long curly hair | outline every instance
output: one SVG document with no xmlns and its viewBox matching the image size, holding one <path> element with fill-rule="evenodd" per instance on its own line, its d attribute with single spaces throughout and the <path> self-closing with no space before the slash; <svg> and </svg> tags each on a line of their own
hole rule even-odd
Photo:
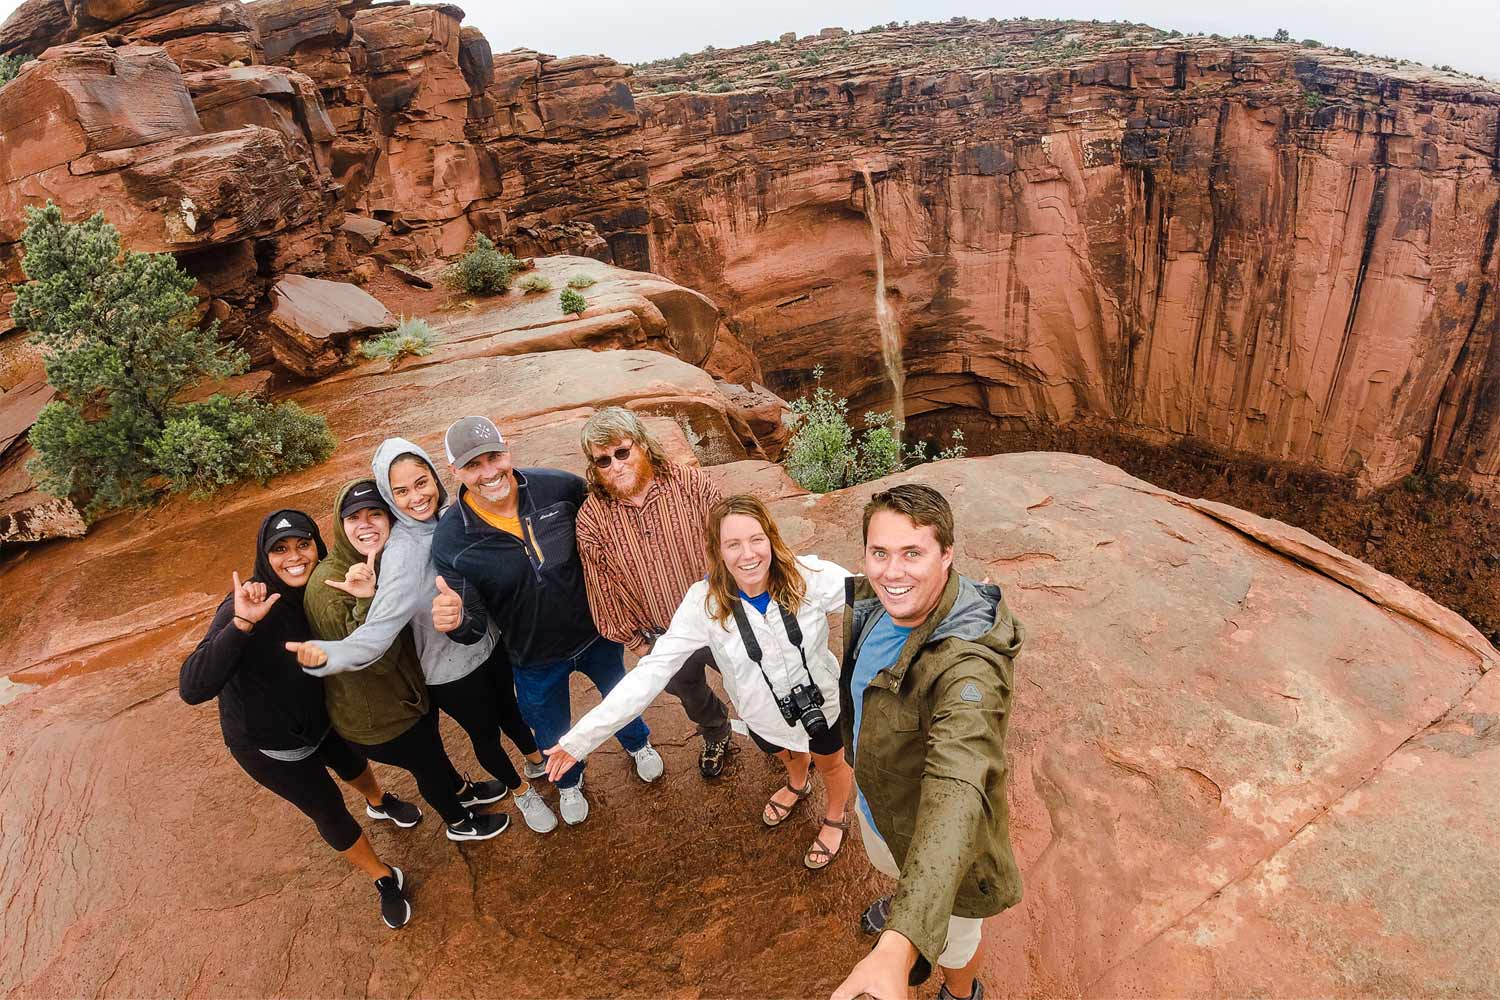
<svg viewBox="0 0 1500 1000">
<path fill-rule="evenodd" d="M 774 602 L 794 615 L 805 598 L 807 583 L 797 564 L 796 556 L 785 542 L 765 505 L 757 497 L 741 494 L 722 499 L 709 510 L 705 526 L 705 546 L 708 564 L 708 592 L 705 598 L 705 610 L 722 628 L 726 625 L 739 594 L 739 588 L 721 554 L 721 535 L 724 518 L 737 514 L 753 518 L 760 524 L 770 543 L 772 557 L 769 571 L 768 590 Z"/>
</svg>

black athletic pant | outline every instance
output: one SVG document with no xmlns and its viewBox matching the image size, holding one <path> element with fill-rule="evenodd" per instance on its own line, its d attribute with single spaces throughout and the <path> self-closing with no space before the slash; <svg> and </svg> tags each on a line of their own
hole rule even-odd
<svg viewBox="0 0 1500 1000">
<path fill-rule="evenodd" d="M 361 835 L 361 828 L 348 811 L 341 791 L 327 772 L 331 768 L 346 782 L 358 778 L 368 765 L 358 749 L 330 731 L 313 755 L 302 761 L 291 762 L 276 760 L 257 750 L 230 749 L 231 755 L 247 774 L 258 783 L 289 802 L 314 821 L 321 836 L 336 851 L 343 852 L 352 848 Z"/>
<path fill-rule="evenodd" d="M 430 711 L 408 729 L 393 739 L 381 744 L 357 746 L 369 759 L 401 768 L 412 774 L 422 797 L 450 826 L 468 818 L 469 812 L 458 800 L 453 766 L 446 755 L 438 730 L 436 714 Z"/>
<path fill-rule="evenodd" d="M 496 655 L 461 679 L 427 687 L 434 708 L 441 710 L 457 721 L 470 738 L 478 763 L 491 775 L 514 791 L 523 781 L 500 743 L 502 730 L 524 755 L 536 752 L 535 736 L 521 717 L 518 708 L 508 659 L 498 645 L 496 651 L 502 667 L 493 667 Z"/>
</svg>

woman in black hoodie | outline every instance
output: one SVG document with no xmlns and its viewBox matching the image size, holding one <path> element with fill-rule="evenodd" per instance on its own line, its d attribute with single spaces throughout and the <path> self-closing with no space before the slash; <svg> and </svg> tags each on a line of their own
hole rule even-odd
<svg viewBox="0 0 1500 1000">
<path fill-rule="evenodd" d="M 367 815 L 409 828 L 421 819 L 419 809 L 381 790 L 363 756 L 330 729 L 321 681 L 306 674 L 284 644 L 313 638 L 303 610 L 303 592 L 315 566 L 328 552 L 314 521 L 303 512 L 283 509 L 266 516 L 259 529 L 254 574 L 246 583 L 233 573 L 233 589 L 219 607 L 202 641 L 181 667 L 178 690 L 187 704 L 199 704 L 217 697 L 223 738 L 233 758 L 255 781 L 285 799 L 313 820 L 325 841 L 375 880 L 385 924 L 395 929 L 405 925 L 411 914 L 401 870 L 381 862 L 369 841 L 347 809 L 341 792 L 328 773 L 329 767 L 367 799 Z"/>
</svg>

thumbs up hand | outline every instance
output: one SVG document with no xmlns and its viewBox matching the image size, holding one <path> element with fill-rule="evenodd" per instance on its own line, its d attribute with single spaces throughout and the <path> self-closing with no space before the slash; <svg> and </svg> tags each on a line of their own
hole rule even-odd
<svg viewBox="0 0 1500 1000">
<path fill-rule="evenodd" d="M 451 588 L 440 574 L 436 579 L 438 594 L 434 597 L 431 610 L 434 626 L 437 631 L 446 633 L 457 629 L 464 619 L 463 599 Z"/>
<path fill-rule="evenodd" d="M 352 564 L 346 572 L 345 578 L 341 581 L 325 580 L 326 585 L 360 599 L 368 599 L 374 596 L 377 579 L 374 563 L 379 553 L 371 553 L 365 562 Z"/>
<path fill-rule="evenodd" d="M 314 668 L 324 666 L 328 660 L 327 654 L 313 642 L 285 642 L 285 648 L 296 655 L 299 665 L 305 668 Z"/>
</svg>

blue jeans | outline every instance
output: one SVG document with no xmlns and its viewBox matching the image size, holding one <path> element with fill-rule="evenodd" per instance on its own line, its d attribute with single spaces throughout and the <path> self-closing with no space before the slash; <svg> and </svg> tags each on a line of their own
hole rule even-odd
<svg viewBox="0 0 1500 1000">
<path fill-rule="evenodd" d="M 592 680 L 602 696 L 606 696 L 625 675 L 622 645 L 600 637 L 575 656 L 564 660 L 518 666 L 513 671 L 518 704 L 523 717 L 535 734 L 538 746 L 545 749 L 556 745 L 572 726 L 568 678 L 576 670 Z M 637 717 L 619 730 L 615 736 L 628 752 L 635 753 L 648 743 L 649 730 L 642 718 Z M 582 778 L 584 764 L 580 762 L 564 774 L 555 784 L 560 788 L 576 787 Z"/>
</svg>

